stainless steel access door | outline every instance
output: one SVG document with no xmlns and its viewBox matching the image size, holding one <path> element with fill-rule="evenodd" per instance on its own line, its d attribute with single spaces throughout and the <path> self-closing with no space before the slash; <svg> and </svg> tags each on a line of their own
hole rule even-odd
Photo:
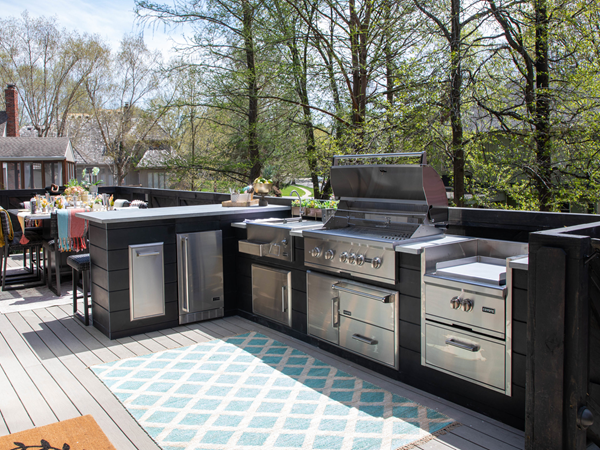
<svg viewBox="0 0 600 450">
<path fill-rule="evenodd" d="M 339 345 L 339 301 L 338 292 L 332 288 L 340 279 L 308 271 L 307 276 L 308 319 L 308 334 Z"/>
<path fill-rule="evenodd" d="M 263 266 L 252 264 L 252 304 L 254 313 L 268 318 L 291 327 L 291 316 L 292 312 L 291 303 L 291 271 L 274 269 Z"/>
<path fill-rule="evenodd" d="M 129 246 L 129 272 L 130 316 L 131 321 L 153 317 L 162 316 L 165 314 L 164 262 L 163 251 L 163 242 L 159 243 L 154 243 Z"/>
<path fill-rule="evenodd" d="M 221 230 L 181 234 L 177 235 L 178 288 L 180 324 L 203 319 L 221 316 L 224 305 L 222 234 Z M 196 314 L 197 313 L 220 309 L 221 314 L 214 315 Z"/>
</svg>

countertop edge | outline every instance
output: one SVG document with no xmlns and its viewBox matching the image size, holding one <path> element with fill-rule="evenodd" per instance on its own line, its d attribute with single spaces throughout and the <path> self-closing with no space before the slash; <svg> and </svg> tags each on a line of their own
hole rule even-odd
<svg viewBox="0 0 600 450">
<path fill-rule="evenodd" d="M 174 219 L 215 216 L 223 216 L 239 214 L 245 214 L 252 215 L 267 211 L 291 211 L 291 207 L 283 205 L 269 205 L 265 207 L 224 207 L 219 204 L 183 206 L 160 208 L 151 208 L 144 210 L 136 209 L 135 212 L 124 209 L 117 211 L 87 212 L 76 213 L 76 216 L 88 220 L 93 223 L 104 224 L 127 223 Z"/>
</svg>

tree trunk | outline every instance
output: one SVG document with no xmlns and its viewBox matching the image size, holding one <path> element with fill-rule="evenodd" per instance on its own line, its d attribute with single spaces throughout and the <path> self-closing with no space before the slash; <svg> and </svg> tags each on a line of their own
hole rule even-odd
<svg viewBox="0 0 600 450">
<path fill-rule="evenodd" d="M 465 162 L 463 138 L 463 129 L 461 115 L 462 74 L 461 71 L 461 29 L 462 27 L 460 15 L 461 5 L 461 0 L 452 0 L 451 10 L 451 40 L 450 44 L 451 56 L 450 103 L 450 115 L 452 134 L 452 143 L 454 186 L 454 199 L 455 205 L 460 207 L 464 206 L 464 200 L 465 190 L 464 186 L 465 168 Z"/>
<path fill-rule="evenodd" d="M 244 48 L 246 56 L 247 70 L 248 113 L 248 158 L 251 164 L 249 176 L 249 182 L 252 183 L 255 178 L 259 177 L 262 169 L 262 164 L 260 160 L 260 156 L 258 140 L 258 97 L 257 78 L 255 62 L 255 55 L 253 37 L 253 9 L 248 0 L 242 0 L 243 16 L 243 22 Z"/>
<path fill-rule="evenodd" d="M 534 119 L 535 132 L 536 156 L 539 174 L 536 183 L 540 211 L 551 211 L 551 194 L 550 190 L 551 162 L 550 115 L 549 78 L 548 43 L 548 23 L 547 0 L 535 0 L 536 47 L 536 57 L 535 61 L 536 75 L 536 103 Z"/>
</svg>

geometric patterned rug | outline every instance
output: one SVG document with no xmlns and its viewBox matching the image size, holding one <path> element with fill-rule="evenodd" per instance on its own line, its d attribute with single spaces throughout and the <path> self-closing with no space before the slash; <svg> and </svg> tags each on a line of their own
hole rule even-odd
<svg viewBox="0 0 600 450">
<path fill-rule="evenodd" d="M 296 449 L 369 450 L 409 448 L 457 425 L 453 419 L 332 367 L 302 352 L 256 332 L 250 332 L 241 335 L 99 365 L 91 368 L 163 450 L 254 449 L 259 448 Z"/>
</svg>

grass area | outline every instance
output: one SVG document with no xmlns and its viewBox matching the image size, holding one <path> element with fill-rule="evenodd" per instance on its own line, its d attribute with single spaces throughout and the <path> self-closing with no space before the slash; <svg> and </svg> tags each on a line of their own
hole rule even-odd
<svg viewBox="0 0 600 450">
<path fill-rule="evenodd" d="M 314 197 L 314 189 L 310 187 L 306 186 L 298 185 L 291 185 L 282 189 L 282 196 L 289 196 L 291 195 L 291 191 L 295 189 L 299 192 L 301 196 L 304 194 L 302 190 L 296 189 L 299 187 L 303 188 L 309 191 L 311 197 Z"/>
</svg>

